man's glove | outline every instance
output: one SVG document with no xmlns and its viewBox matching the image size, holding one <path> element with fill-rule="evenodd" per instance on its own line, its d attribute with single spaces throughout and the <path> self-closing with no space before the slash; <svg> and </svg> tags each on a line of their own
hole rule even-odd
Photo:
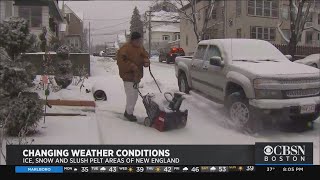
<svg viewBox="0 0 320 180">
<path fill-rule="evenodd" d="M 144 67 L 149 67 L 150 66 L 150 62 L 144 62 Z"/>
</svg>

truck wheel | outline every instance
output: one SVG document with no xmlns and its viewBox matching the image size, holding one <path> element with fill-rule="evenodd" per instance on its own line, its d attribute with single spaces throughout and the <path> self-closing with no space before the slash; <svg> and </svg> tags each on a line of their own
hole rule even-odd
<svg viewBox="0 0 320 180">
<path fill-rule="evenodd" d="M 227 99 L 226 105 L 226 107 L 232 123 L 235 127 L 240 129 L 250 134 L 251 134 L 255 133 L 259 131 L 261 126 L 260 120 L 256 118 L 257 115 L 255 111 L 255 108 L 249 105 L 249 102 L 244 93 L 245 92 L 237 92 L 230 94 Z"/>
<path fill-rule="evenodd" d="M 186 93 L 188 94 L 190 90 L 190 87 L 189 87 L 187 79 L 185 74 L 183 73 L 181 73 L 178 78 L 179 91 L 182 92 Z"/>
<path fill-rule="evenodd" d="M 170 62 L 168 58 L 166 58 L 166 63 L 169 64 L 170 64 Z"/>
</svg>

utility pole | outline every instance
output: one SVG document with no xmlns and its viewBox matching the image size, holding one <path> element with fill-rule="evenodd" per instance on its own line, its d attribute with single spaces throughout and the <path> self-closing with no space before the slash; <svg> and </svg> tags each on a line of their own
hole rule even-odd
<svg viewBox="0 0 320 180">
<path fill-rule="evenodd" d="M 147 16 L 149 17 L 148 22 L 148 37 L 149 35 L 148 41 L 149 39 L 148 46 L 149 46 L 148 49 L 149 57 L 151 54 L 151 19 L 152 15 L 151 12 L 152 14 L 151 8 L 151 6 L 149 11 L 147 11 Z"/>
<path fill-rule="evenodd" d="M 90 20 L 89 23 L 89 54 L 91 54 L 91 33 Z"/>
</svg>

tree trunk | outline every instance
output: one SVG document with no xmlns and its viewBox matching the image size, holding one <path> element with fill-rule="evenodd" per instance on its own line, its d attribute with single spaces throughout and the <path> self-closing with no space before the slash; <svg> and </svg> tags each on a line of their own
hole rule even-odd
<svg viewBox="0 0 320 180">
<path fill-rule="evenodd" d="M 291 36 L 290 41 L 288 45 L 288 49 L 289 53 L 292 57 L 292 61 L 296 60 L 295 59 L 296 51 L 296 47 L 298 42 L 297 41 L 297 36 L 294 32 Z"/>
</svg>

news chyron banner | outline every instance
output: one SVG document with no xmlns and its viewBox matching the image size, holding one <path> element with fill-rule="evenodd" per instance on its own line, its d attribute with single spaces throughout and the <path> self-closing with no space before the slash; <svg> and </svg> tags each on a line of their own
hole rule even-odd
<svg viewBox="0 0 320 180">
<path fill-rule="evenodd" d="M 225 165 L 232 164 L 236 165 L 249 164 L 253 164 L 254 160 L 254 146 L 248 145 L 236 145 L 232 146 L 224 145 L 220 145 L 216 146 L 212 145 L 7 145 L 7 164 L 10 165 L 120 165 L 199 165 L 209 165 L 216 164 Z"/>
<path fill-rule="evenodd" d="M 274 143 L 257 143 L 254 145 L 7 145 L 7 165 L 20 165 L 29 166 L 41 165 L 90 165 L 127 165 L 136 166 L 143 165 L 282 165 L 313 165 L 313 143 L 296 142 L 284 143 Z"/>
</svg>

